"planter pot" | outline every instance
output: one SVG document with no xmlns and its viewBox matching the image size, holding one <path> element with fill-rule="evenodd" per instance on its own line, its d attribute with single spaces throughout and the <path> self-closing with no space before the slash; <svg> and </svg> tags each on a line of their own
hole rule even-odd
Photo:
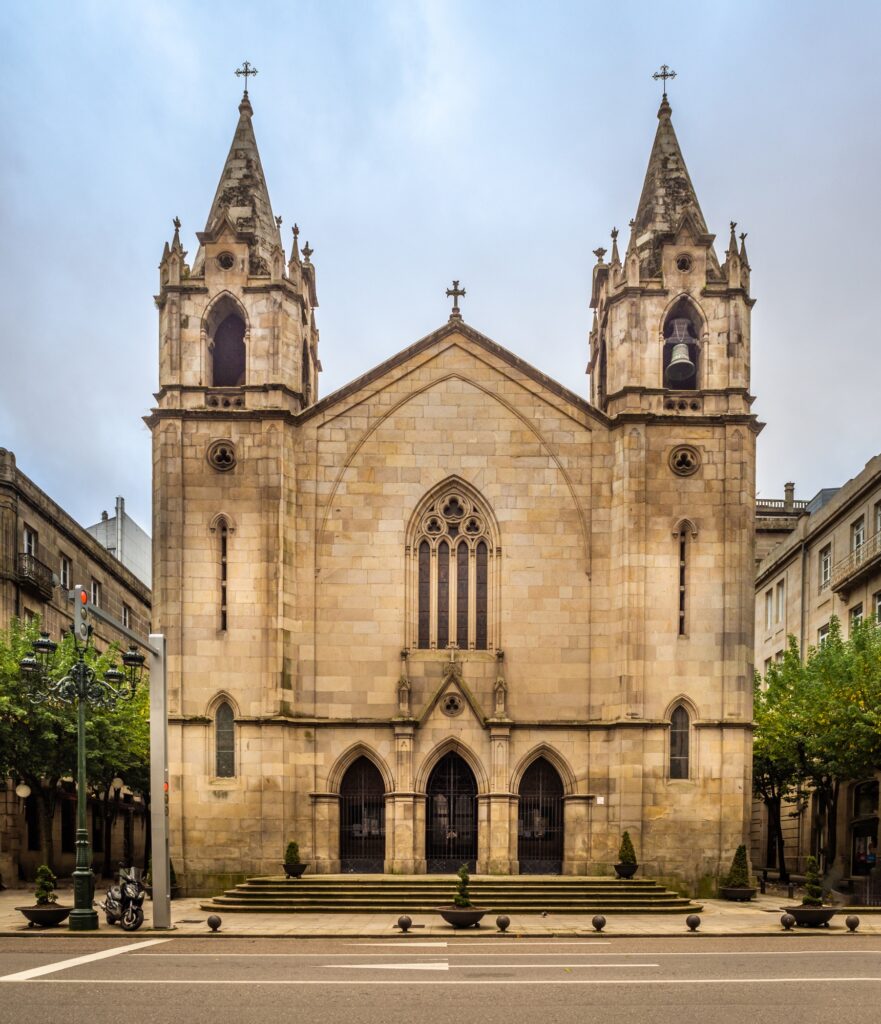
<svg viewBox="0 0 881 1024">
<path fill-rule="evenodd" d="M 451 905 L 438 908 L 438 912 L 446 922 L 455 928 L 465 928 L 479 925 L 479 921 L 488 912 L 484 909 L 460 907 Z"/>
<path fill-rule="evenodd" d="M 28 927 L 51 927 L 60 925 L 68 916 L 73 908 L 51 905 L 35 905 L 27 907 L 17 907 L 16 909 L 24 915 L 30 923 Z"/>
<path fill-rule="evenodd" d="M 749 887 L 721 886 L 719 889 L 719 897 L 731 901 L 739 901 L 744 902 L 752 900 L 755 896 L 757 891 L 755 888 Z"/>
<path fill-rule="evenodd" d="M 837 910 L 833 907 L 811 906 L 800 905 L 802 906 L 786 907 L 780 909 L 794 917 L 798 926 L 805 927 L 826 927 Z"/>
<path fill-rule="evenodd" d="M 298 879 L 303 875 L 308 865 L 305 863 L 291 864 L 285 863 L 282 865 L 285 872 L 286 878 L 291 879 L 291 878 Z"/>
<path fill-rule="evenodd" d="M 614 867 L 617 877 L 621 879 L 630 879 L 634 875 L 638 868 L 638 864 L 634 863 L 622 863 L 614 864 Z"/>
</svg>

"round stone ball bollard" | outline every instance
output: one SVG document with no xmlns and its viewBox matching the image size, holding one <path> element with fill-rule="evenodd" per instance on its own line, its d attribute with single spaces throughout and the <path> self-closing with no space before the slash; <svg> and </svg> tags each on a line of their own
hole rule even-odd
<svg viewBox="0 0 881 1024">
<path fill-rule="evenodd" d="M 845 921 L 847 927 L 850 933 L 856 932 L 859 926 L 860 921 L 858 916 L 854 915 L 849 915 Z"/>
<path fill-rule="evenodd" d="M 410 917 L 406 915 L 403 915 L 398 918 L 397 925 L 401 930 L 405 935 L 412 925 L 412 921 Z"/>
<path fill-rule="evenodd" d="M 206 922 L 212 933 L 216 933 L 220 928 L 222 922 L 220 916 L 211 914 L 208 918 Z"/>
<path fill-rule="evenodd" d="M 701 920 L 699 916 L 695 914 L 692 914 L 687 917 L 685 922 L 690 932 L 697 932 L 701 924 Z"/>
<path fill-rule="evenodd" d="M 510 924 L 510 918 L 505 915 L 501 915 L 496 918 L 496 924 L 499 932 L 504 933 L 506 932 Z"/>
<path fill-rule="evenodd" d="M 793 915 L 786 913 L 781 918 L 781 924 L 786 931 L 791 931 L 796 924 L 796 920 Z"/>
<path fill-rule="evenodd" d="M 606 924 L 606 920 L 604 916 L 600 915 L 597 915 L 592 918 L 592 926 L 596 932 L 602 932 Z"/>
</svg>

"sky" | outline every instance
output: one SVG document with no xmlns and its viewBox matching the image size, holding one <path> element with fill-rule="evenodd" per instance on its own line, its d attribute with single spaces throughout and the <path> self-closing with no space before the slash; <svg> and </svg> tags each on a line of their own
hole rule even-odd
<svg viewBox="0 0 881 1024">
<path fill-rule="evenodd" d="M 592 252 L 634 216 L 655 129 L 661 87 L 650 76 L 664 62 L 678 73 L 668 86 L 674 125 L 709 228 L 723 257 L 730 219 L 747 232 L 753 298 L 752 352 L 754 411 L 767 425 L 758 440 L 757 490 L 761 497 L 780 497 L 788 479 L 801 499 L 851 478 L 881 449 L 881 283 L 878 259 L 881 175 L 881 3 L 752 2 L 646 3 L 355 0 L 72 2 L 36 0 L 0 10 L 4 103 L 0 173 L 0 294 L 6 327 L 0 335 L 0 445 L 15 451 L 18 466 L 79 521 L 93 524 L 121 493 L 133 518 L 150 530 L 150 434 L 145 425 L 158 377 L 157 266 L 175 216 L 182 218 L 182 241 L 193 259 L 237 120 L 241 83 L 232 72 L 247 59 L 259 70 L 250 87 L 255 130 L 275 212 L 312 244 L 317 273 L 323 396 L 442 325 L 450 312 L 444 292 L 455 277 L 468 292 L 461 306 L 465 321 L 585 397 Z"/>
</svg>

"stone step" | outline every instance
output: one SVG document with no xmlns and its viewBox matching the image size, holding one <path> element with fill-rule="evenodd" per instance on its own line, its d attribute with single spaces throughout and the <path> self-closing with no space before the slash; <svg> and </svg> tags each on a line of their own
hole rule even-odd
<svg viewBox="0 0 881 1024">
<path fill-rule="evenodd" d="M 453 875 L 412 876 L 352 875 L 327 875 L 290 881 L 281 876 L 252 878 L 212 900 L 200 904 L 205 909 L 222 909 L 229 912 L 291 913 L 400 912 L 434 912 L 437 907 L 452 902 L 456 881 Z M 479 906 L 521 913 L 613 913 L 660 912 L 678 913 L 694 910 L 696 905 L 668 890 L 652 879 L 621 880 L 609 877 L 598 878 L 547 876 L 473 876 L 469 887 L 473 901 Z"/>
</svg>

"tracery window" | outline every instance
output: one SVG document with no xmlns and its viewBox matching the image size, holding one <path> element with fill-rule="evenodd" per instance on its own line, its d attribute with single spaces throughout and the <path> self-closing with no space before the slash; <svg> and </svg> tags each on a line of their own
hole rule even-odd
<svg viewBox="0 0 881 1024">
<path fill-rule="evenodd" d="M 412 645 L 420 649 L 444 649 L 453 644 L 460 649 L 485 650 L 497 644 L 497 631 L 493 623 L 497 602 L 492 578 L 494 562 L 499 550 L 488 511 L 480 500 L 459 484 L 452 484 L 427 501 L 418 514 L 409 550 L 414 581 L 415 601 L 412 608 Z"/>
<path fill-rule="evenodd" d="M 234 714 L 229 702 L 223 701 L 218 706 L 215 713 L 215 774 L 217 778 L 235 778 L 235 737 Z"/>
</svg>

